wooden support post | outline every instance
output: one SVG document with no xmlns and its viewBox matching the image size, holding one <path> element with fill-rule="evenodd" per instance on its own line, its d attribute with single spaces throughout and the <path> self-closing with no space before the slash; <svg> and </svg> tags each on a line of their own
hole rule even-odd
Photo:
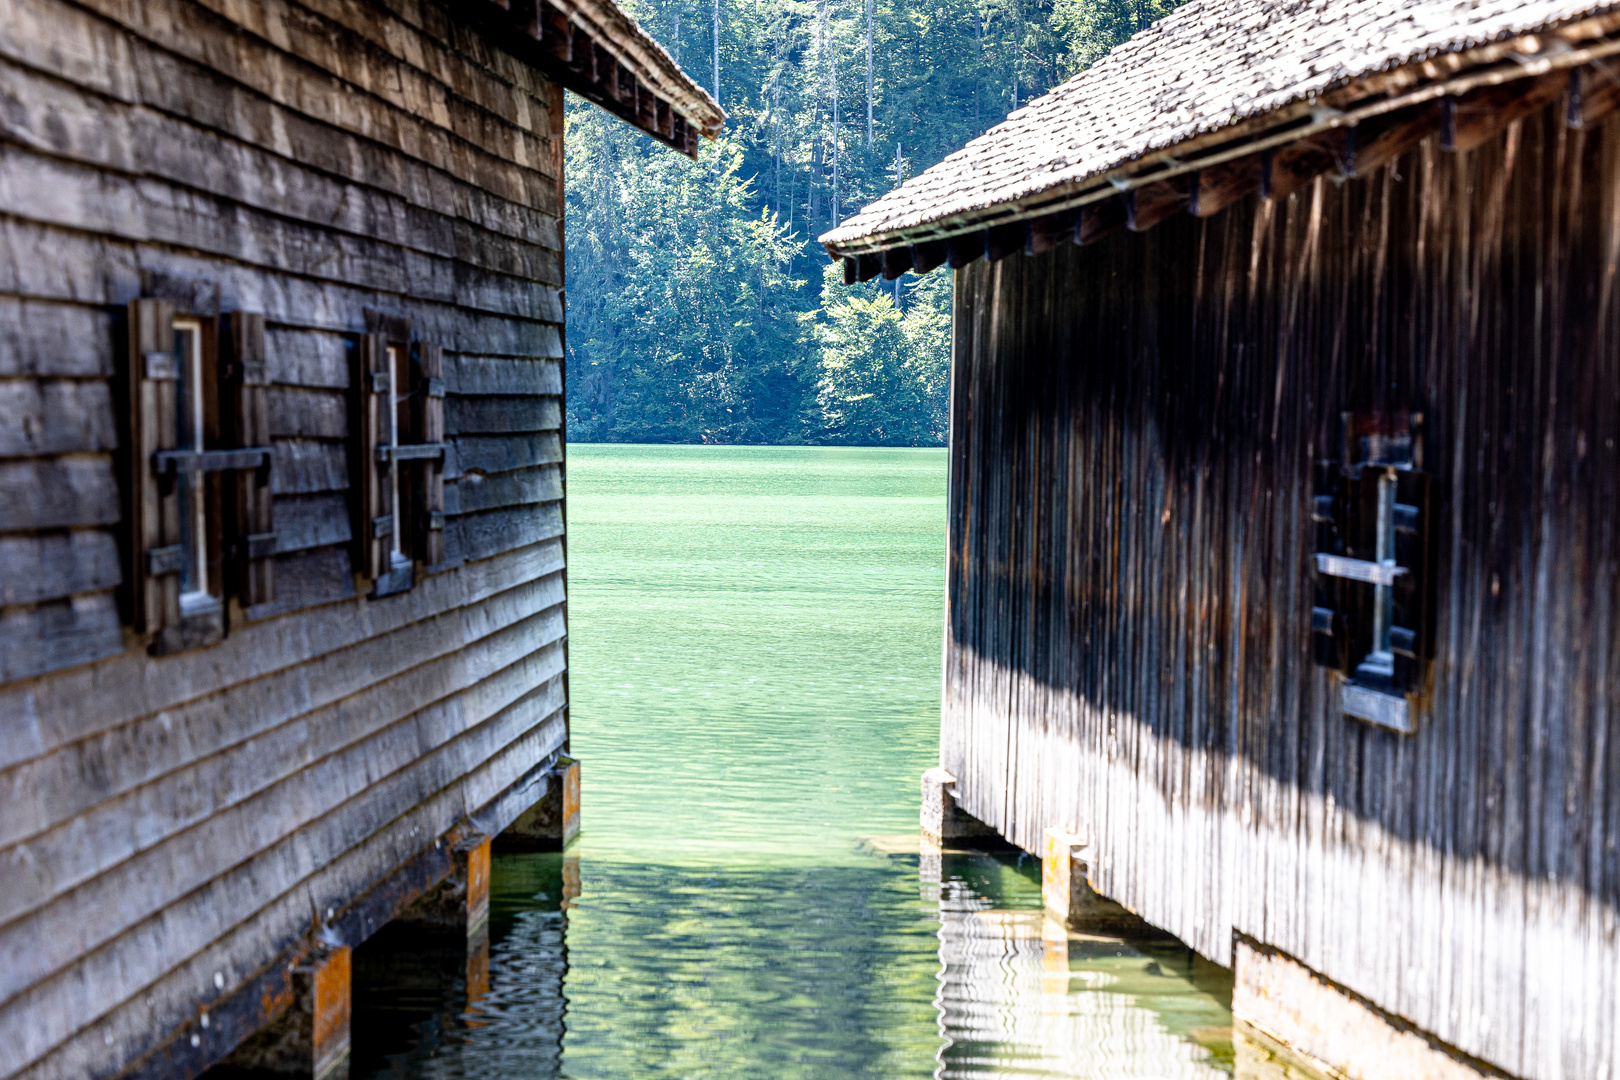
<svg viewBox="0 0 1620 1080">
<path fill-rule="evenodd" d="M 936 848 L 951 847 L 957 842 L 996 838 L 998 834 L 991 828 L 960 809 L 956 799 L 956 777 L 943 768 L 935 767 L 922 774 L 920 826 L 924 841 Z"/>
<path fill-rule="evenodd" d="M 1126 933 L 1149 934 L 1155 933 L 1143 921 L 1120 905 L 1098 894 L 1090 882 L 1090 851 L 1082 835 L 1068 830 L 1049 828 L 1044 831 L 1042 839 L 1042 899 L 1048 919 L 1059 926 Z"/>
<path fill-rule="evenodd" d="M 561 851 L 580 831 L 580 764 L 575 758 L 559 757 L 555 766 L 546 776 L 546 789 L 535 804 L 517 818 L 496 840 L 497 847 L 504 851 Z"/>
<path fill-rule="evenodd" d="M 236 1080 L 280 1078 L 307 1080 L 347 1080 L 349 1064 L 352 968 L 352 954 L 349 946 L 318 944 L 307 959 L 291 967 L 292 1003 L 280 1016 L 241 1044 L 227 1059 L 209 1073 L 210 1080 Z"/>
<path fill-rule="evenodd" d="M 451 851 L 451 871 L 444 880 L 424 894 L 394 920 L 402 924 L 472 939 L 485 927 L 488 915 L 491 838 L 481 835 L 475 835 L 456 844 Z"/>
<path fill-rule="evenodd" d="M 1234 944 L 1234 984 L 1232 1010 L 1238 1033 L 1257 1038 L 1265 1048 L 1277 1048 L 1315 1071 L 1347 1080 L 1368 1080 L 1385 1077 L 1424 1077 L 1433 1080 L 1478 1080 L 1506 1075 L 1384 1013 L 1366 1000 L 1280 952 L 1240 934 Z"/>
</svg>

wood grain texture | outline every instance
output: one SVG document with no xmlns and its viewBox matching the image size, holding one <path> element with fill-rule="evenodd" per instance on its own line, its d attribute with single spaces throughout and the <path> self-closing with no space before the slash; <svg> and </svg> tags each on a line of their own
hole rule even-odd
<svg viewBox="0 0 1620 1080">
<path fill-rule="evenodd" d="M 0 640 L 6 644 L 0 651 L 0 683 L 15 681 L 117 655 L 126 649 L 117 602 L 111 591 L 27 606 L 0 608 Z M 26 754 L 42 745 L 38 713 L 25 702 L 13 702 L 16 711 L 8 715 L 4 728 L 9 754 Z"/>
<path fill-rule="evenodd" d="M 119 520 L 119 496 L 111 457 L 103 454 L 25 459 L 0 462 L 0 530 L 31 530 L 114 524 Z"/>
<path fill-rule="evenodd" d="M 493 396 L 469 397 L 455 395 L 448 398 L 446 404 L 446 429 L 448 434 L 523 433 L 558 430 L 563 422 L 560 398 L 548 396 L 498 397 Z"/>
<path fill-rule="evenodd" d="M 557 270 L 556 228 L 549 216 L 528 206 L 478 214 L 473 219 L 441 194 L 425 207 L 363 175 L 364 187 L 288 159 L 277 147 L 263 147 L 144 105 L 116 105 L 90 89 L 77 88 L 0 58 L 0 92 L 27 106 L 0 116 L 0 131 L 14 142 L 80 163 L 130 176 L 160 179 L 266 212 L 281 214 L 304 222 L 506 272 Z M 466 191 L 462 201 L 489 201 Z M 368 156 L 377 158 L 384 151 L 373 145 Z"/>
<path fill-rule="evenodd" d="M 98 804 L 92 813 L 3 854 L 6 864 L 30 867 L 31 873 L 0 910 L 0 952 L 8 972 L 0 978 L 1 1001 L 165 907 L 179 886 L 197 887 L 342 803 L 377 778 L 410 768 L 424 747 L 440 746 L 560 672 L 561 650 L 547 648 L 561 636 L 561 615 L 553 610 L 513 625 L 490 649 L 438 657 L 423 670 L 377 679 L 355 700 L 297 717 L 240 741 L 193 766 L 154 779 L 127 797 Z M 73 840 L 84 828 L 107 833 L 110 842 L 90 850 Z M 401 721 L 411 724 L 409 739 L 391 729 Z M 129 811 L 136 810 L 137 832 L 127 830 Z M 99 918 L 82 921 L 82 912 L 94 910 Z M 374 772 L 353 766 L 370 761 Z M 71 893 L 64 903 L 48 902 Z"/>
<path fill-rule="evenodd" d="M 333 440 L 283 438 L 274 440 L 273 489 L 275 494 L 304 494 L 348 490 L 348 455 L 343 443 Z"/>
<path fill-rule="evenodd" d="M 109 385 L 104 381 L 0 379 L 0 457 L 27 457 L 92 451 L 109 451 L 117 448 L 116 428 Z"/>
<path fill-rule="evenodd" d="M 114 588 L 121 582 L 118 548 L 111 530 L 83 529 L 68 531 L 52 531 L 29 535 L 0 534 L 0 606 L 28 604 Z"/>
<path fill-rule="evenodd" d="M 962 270 L 957 275 L 942 765 L 957 776 L 963 807 L 1031 851 L 1047 826 L 1081 831 L 1093 847 L 1095 887 L 1224 964 L 1236 929 L 1289 954 L 1435 1036 L 1512 1074 L 1544 1080 L 1615 1076 L 1620 995 L 1620 790 L 1609 782 L 1619 765 L 1615 511 L 1620 502 L 1620 390 L 1612 360 L 1620 332 L 1620 126 L 1568 130 L 1559 101 L 1465 153 L 1444 153 L 1431 138 L 1372 173 L 1338 183 L 1320 177 L 1275 202 L 1248 197 L 1213 218 L 1174 217 L 1148 232 Z M 1414 735 L 1406 738 L 1344 717 L 1330 675 L 1310 659 L 1312 462 L 1337 455 L 1342 411 L 1422 409 L 1424 468 L 1436 478 L 1442 522 L 1437 655 Z"/>
<path fill-rule="evenodd" d="M 460 558 L 467 560 L 482 559 L 527 545 L 536 541 L 561 536 L 563 532 L 563 521 L 560 503 L 546 503 L 537 505 L 513 507 L 460 516 L 447 526 L 447 531 L 455 535 Z"/>
<path fill-rule="evenodd" d="M 114 340 L 111 314 L 101 308 L 44 302 L 13 296 L 0 296 L 0 376 L 88 377 L 109 379 L 113 374 Z"/>
<path fill-rule="evenodd" d="M 0 24 L 0 525 L 0 872 L 15 878 L 0 900 L 0 1078 L 112 1075 L 196 1023 L 202 1011 L 311 932 L 311 914 L 342 907 L 476 814 L 515 814 L 532 771 L 567 745 L 561 462 L 562 292 L 560 94 L 538 70 L 492 46 L 454 6 L 403 0 L 13 0 Z M 220 316 L 227 404 L 220 439 L 270 444 L 269 472 L 230 477 L 229 520 L 262 540 L 216 553 L 234 569 L 223 641 L 158 657 L 128 620 L 130 500 L 145 508 L 147 433 L 176 429 L 175 395 L 128 392 L 172 335 L 159 301 L 177 281 L 200 281 Z M 353 357 L 374 309 L 409 322 L 413 347 L 443 347 L 444 413 L 444 524 L 457 552 L 405 590 L 376 600 L 357 593 L 351 520 Z"/>
<path fill-rule="evenodd" d="M 497 508 L 560 500 L 563 496 L 561 466 L 543 465 L 507 473 L 488 474 L 473 472 L 464 474 L 458 483 L 447 488 L 446 512 L 454 514 L 469 513 Z"/>
<path fill-rule="evenodd" d="M 509 395 L 542 394 L 562 395 L 562 385 L 560 358 L 550 358 L 556 354 L 546 351 L 547 359 L 507 359 L 466 355 L 451 359 L 447 366 L 447 391 L 461 395 Z M 560 339 L 556 351 L 560 354 Z"/>
<path fill-rule="evenodd" d="M 277 553 L 288 554 L 310 548 L 349 542 L 352 537 L 348 508 L 347 493 L 339 491 L 305 496 L 284 496 L 276 500 Z"/>
</svg>

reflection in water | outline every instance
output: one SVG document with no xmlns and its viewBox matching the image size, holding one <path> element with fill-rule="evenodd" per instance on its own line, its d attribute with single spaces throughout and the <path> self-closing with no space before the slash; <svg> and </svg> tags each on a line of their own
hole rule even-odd
<svg viewBox="0 0 1620 1080">
<path fill-rule="evenodd" d="M 1225 970 L 1204 961 L 1171 937 L 1148 936 L 1133 939 L 1074 933 L 1039 909 L 1039 895 L 990 898 L 962 876 L 959 864 L 990 857 L 962 855 L 944 859 L 945 879 L 939 887 L 941 973 L 937 1001 L 940 1017 L 939 1077 L 1144 1077 L 1192 1080 L 1231 1073 L 1230 980 Z"/>
<path fill-rule="evenodd" d="M 1032 858 L 964 852 L 945 856 L 939 883 L 918 882 L 916 858 L 885 837 L 867 845 L 869 866 L 761 870 L 579 864 L 578 856 L 512 855 L 496 859 L 490 937 L 468 949 L 403 935 L 382 935 L 356 953 L 355 1077 L 510 1077 L 759 1076 L 1202 1078 L 1231 1073 L 1230 986 L 1225 974 L 1167 936 L 1127 939 L 1067 932 L 1042 914 Z"/>
<path fill-rule="evenodd" d="M 357 949 L 354 1076 L 633 1080 L 640 1077 L 820 1080 L 952 1077 L 1200 1077 L 1231 1070 L 1229 986 L 1169 938 L 1131 942 L 1050 933 L 1041 920 L 1037 861 L 1017 854 L 962 853 L 929 860 L 921 881 L 917 845 L 918 777 L 937 760 L 946 462 L 944 451 L 807 448 L 569 447 L 571 751 L 583 761 L 583 835 L 568 855 L 497 855 L 494 860 L 487 974 L 464 949 L 390 937 Z"/>
</svg>

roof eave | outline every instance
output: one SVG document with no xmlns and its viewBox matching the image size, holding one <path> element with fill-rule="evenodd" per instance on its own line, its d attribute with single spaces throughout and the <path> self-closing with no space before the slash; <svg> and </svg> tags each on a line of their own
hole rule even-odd
<svg viewBox="0 0 1620 1080">
<path fill-rule="evenodd" d="M 727 116 L 712 96 L 687 75 L 655 40 L 610 0 L 471 0 L 460 10 L 499 43 L 555 81 L 682 153 L 696 157 L 699 137 L 716 138 Z"/>
<path fill-rule="evenodd" d="M 1409 63 L 1348 78 L 1333 88 L 1145 152 L 1113 167 L 1055 183 L 1011 198 L 996 199 L 900 228 L 863 233 L 858 218 L 819 237 L 831 258 L 871 257 L 899 247 L 935 243 L 981 231 L 1076 210 L 1136 190 L 1163 183 L 1327 133 L 1357 128 L 1361 124 L 1424 104 L 1467 95 L 1488 88 L 1594 64 L 1620 52 L 1620 42 L 1610 39 L 1620 28 L 1620 13 L 1609 13 L 1553 25 L 1466 50 L 1438 53 Z"/>
</svg>

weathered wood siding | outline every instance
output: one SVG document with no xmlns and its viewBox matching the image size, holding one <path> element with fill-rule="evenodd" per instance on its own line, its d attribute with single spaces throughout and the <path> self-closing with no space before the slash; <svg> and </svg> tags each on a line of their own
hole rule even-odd
<svg viewBox="0 0 1620 1080">
<path fill-rule="evenodd" d="M 160 1044 L 324 917 L 540 766 L 566 742 L 562 434 L 561 90 L 428 1 L 7 0 L 0 24 L 0 772 L 0 1077 L 103 1076 Z M 277 533 L 276 600 L 233 616 L 223 644 L 154 659 L 121 619 L 120 449 L 114 387 L 123 356 L 122 308 L 154 274 L 194 276 L 218 286 L 222 309 L 265 313 Z M 357 596 L 347 502 L 350 358 L 370 308 L 409 318 L 416 336 L 445 347 L 447 569 L 386 600 Z"/>
<path fill-rule="evenodd" d="M 1032 851 L 1044 826 L 1076 828 L 1091 842 L 1098 889 L 1226 964 L 1235 929 L 1282 949 L 1458 1048 L 1536 1080 L 1615 1076 L 1620 1012 L 1620 786 L 1620 628 L 1617 624 L 1615 512 L 1620 503 L 1620 124 L 1571 131 L 1560 102 L 1469 153 L 1448 153 L 1432 139 L 1369 176 L 1319 180 L 1284 200 L 1249 199 L 1208 220 L 1180 216 L 1148 232 L 965 268 L 957 274 L 943 764 L 958 776 L 963 807 Z M 1404 737 L 1343 717 L 1328 673 L 1310 663 L 1312 459 L 1337 454 L 1341 410 L 1423 409 L 1426 463 L 1440 490 L 1438 657 L 1416 735 Z"/>
</svg>

